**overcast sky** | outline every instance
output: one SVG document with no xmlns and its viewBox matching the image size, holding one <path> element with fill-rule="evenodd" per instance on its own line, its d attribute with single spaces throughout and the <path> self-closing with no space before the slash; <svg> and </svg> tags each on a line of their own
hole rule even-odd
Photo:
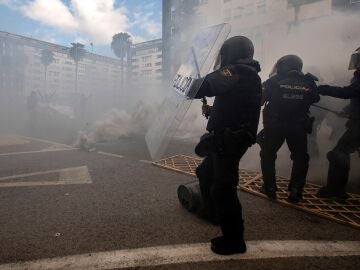
<svg viewBox="0 0 360 270">
<path fill-rule="evenodd" d="M 90 42 L 94 44 L 93 48 L 95 53 L 109 55 L 113 55 L 110 49 L 110 44 L 112 37 L 115 33 L 124 32 L 130 33 L 135 43 L 152 39 L 161 38 L 162 0 L 0 0 L 0 31 L 4 31 L 18 34 L 67 46 L 72 42 L 77 41 L 85 44 L 87 49 L 91 51 Z"/>
</svg>

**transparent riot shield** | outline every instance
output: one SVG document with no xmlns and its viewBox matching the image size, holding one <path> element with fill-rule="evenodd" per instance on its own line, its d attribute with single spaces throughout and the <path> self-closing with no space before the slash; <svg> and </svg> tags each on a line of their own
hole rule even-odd
<svg viewBox="0 0 360 270">
<path fill-rule="evenodd" d="M 180 67 L 171 84 L 170 90 L 160 106 L 154 121 L 145 135 L 145 139 L 152 159 L 155 160 L 161 158 L 170 140 L 175 134 L 179 126 L 191 104 L 192 99 L 196 94 L 201 85 L 202 81 L 212 67 L 220 49 L 230 32 L 231 28 L 229 24 L 222 24 L 213 26 L 204 29 L 196 35 L 188 52 L 186 60 Z M 196 79 L 200 79 L 199 80 L 193 88 L 193 84 Z"/>
</svg>

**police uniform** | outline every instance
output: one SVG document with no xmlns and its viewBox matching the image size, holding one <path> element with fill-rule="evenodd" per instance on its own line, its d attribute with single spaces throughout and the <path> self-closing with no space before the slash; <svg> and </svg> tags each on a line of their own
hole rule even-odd
<svg viewBox="0 0 360 270">
<path fill-rule="evenodd" d="M 284 142 L 286 141 L 291 153 L 291 157 L 293 164 L 289 188 L 290 193 L 289 200 L 296 202 L 301 199 L 307 173 L 308 170 L 309 156 L 307 152 L 307 134 L 311 132 L 311 120 L 308 115 L 309 109 L 312 103 L 319 101 L 319 96 L 317 92 L 317 87 L 315 82 L 316 78 L 310 74 L 305 75 L 296 69 L 285 73 L 278 74 L 273 76 L 264 83 L 263 99 L 266 103 L 263 113 L 263 122 L 264 128 L 260 144 L 261 148 L 260 154 L 264 185 L 262 190 L 271 198 L 276 200 L 276 177 L 275 162 L 278 151 Z"/>
<path fill-rule="evenodd" d="M 345 87 L 337 87 L 325 85 L 319 86 L 319 94 L 345 99 L 350 99 L 349 116 L 349 120 L 346 125 L 347 129 L 338 142 L 334 149 L 330 151 L 327 155 L 329 161 L 329 165 L 327 181 L 327 185 L 319 190 L 318 195 L 320 197 L 329 197 L 346 198 L 347 196 L 345 190 L 349 175 L 350 165 L 350 154 L 353 153 L 360 148 L 360 68 L 355 73 L 350 85 Z"/>
<path fill-rule="evenodd" d="M 250 145 L 255 143 L 261 105 L 261 80 L 258 74 L 260 68 L 259 63 L 251 59 L 241 60 L 241 59 L 207 75 L 195 98 L 210 97 L 215 97 L 207 126 L 208 132 L 213 135 L 213 143 L 205 158 L 196 170 L 199 181 L 203 204 L 201 214 L 207 218 L 216 217 L 224 236 L 212 240 L 212 250 L 219 254 L 230 254 L 246 251 L 238 249 L 237 243 L 243 240 L 243 229 L 242 208 L 237 195 L 237 188 L 239 180 L 238 171 L 239 161 Z"/>
</svg>

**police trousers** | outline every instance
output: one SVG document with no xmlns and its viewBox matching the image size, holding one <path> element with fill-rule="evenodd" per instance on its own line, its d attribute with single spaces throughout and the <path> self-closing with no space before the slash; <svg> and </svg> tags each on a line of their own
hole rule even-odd
<svg viewBox="0 0 360 270">
<path fill-rule="evenodd" d="M 260 144 L 261 148 L 260 154 L 261 160 L 261 166 L 265 188 L 276 190 L 276 174 L 275 163 L 277 156 L 277 152 L 285 141 L 287 144 L 291 153 L 291 157 L 293 164 L 289 186 L 288 189 L 295 188 L 302 192 L 305 183 L 309 165 L 309 156 L 307 152 L 307 129 L 303 122 L 287 122 L 275 121 L 264 126 L 264 132 L 262 140 Z"/>
<path fill-rule="evenodd" d="M 360 148 L 360 123 L 349 123 L 347 129 L 338 142 L 334 149 L 327 153 L 327 157 L 329 161 L 328 175 L 327 180 L 327 186 L 331 191 L 338 192 L 345 192 L 346 185 L 348 181 L 350 166 L 350 155 Z"/>
<path fill-rule="evenodd" d="M 236 148 L 236 154 L 232 153 L 233 154 L 220 153 L 216 151 L 212 151 L 201 163 L 196 170 L 196 173 L 198 177 L 203 201 L 203 206 L 208 212 L 215 213 L 216 218 L 221 228 L 224 237 L 234 240 L 235 239 L 243 239 L 243 231 L 244 229 L 242 215 L 242 207 L 237 194 L 237 188 L 239 181 L 239 163 L 241 158 L 245 153 L 249 146 L 248 143 Z"/>
</svg>

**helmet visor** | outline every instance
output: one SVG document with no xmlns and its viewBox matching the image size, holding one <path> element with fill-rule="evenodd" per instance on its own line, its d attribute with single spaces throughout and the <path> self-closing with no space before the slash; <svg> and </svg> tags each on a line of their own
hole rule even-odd
<svg viewBox="0 0 360 270">
<path fill-rule="evenodd" d="M 349 70 L 359 69 L 360 67 L 360 53 L 355 53 L 353 54 L 352 54 L 349 65 Z"/>
</svg>

